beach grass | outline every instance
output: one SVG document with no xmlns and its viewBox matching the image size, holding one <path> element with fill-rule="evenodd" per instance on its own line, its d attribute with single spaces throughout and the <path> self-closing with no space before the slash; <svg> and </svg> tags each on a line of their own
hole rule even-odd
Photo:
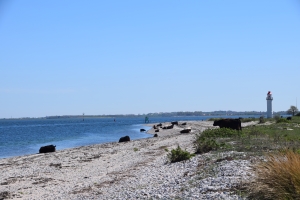
<svg viewBox="0 0 300 200">
<path fill-rule="evenodd" d="M 288 199 L 300 199 L 300 154 L 291 150 L 288 150 L 280 152 L 271 154 L 267 156 L 267 161 L 261 162 L 254 167 L 256 173 L 256 177 L 255 182 L 251 184 L 249 189 L 250 193 L 249 198 L 252 199 L 277 199 L 281 200 Z"/>
</svg>

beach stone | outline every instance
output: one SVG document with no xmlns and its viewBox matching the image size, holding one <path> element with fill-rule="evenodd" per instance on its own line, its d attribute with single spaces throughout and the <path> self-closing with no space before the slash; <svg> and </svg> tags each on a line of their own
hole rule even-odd
<svg viewBox="0 0 300 200">
<path fill-rule="evenodd" d="M 190 133 L 191 131 L 191 129 L 189 128 L 185 129 L 184 129 L 179 132 L 181 133 Z"/>
<path fill-rule="evenodd" d="M 44 153 L 55 152 L 56 149 L 54 148 L 57 146 L 51 145 L 46 145 L 48 146 L 44 146 L 40 147 L 39 152 L 40 153 Z"/>
<path fill-rule="evenodd" d="M 170 123 L 173 125 L 178 125 L 178 121 L 174 121 Z"/>
<path fill-rule="evenodd" d="M 130 137 L 128 136 L 123 136 L 125 137 L 121 137 L 119 140 L 119 142 L 125 142 L 130 141 Z"/>
<path fill-rule="evenodd" d="M 11 198 L 9 197 L 11 196 L 9 191 L 2 191 L 4 192 L 0 192 L 0 200 L 5 199 Z"/>
<path fill-rule="evenodd" d="M 166 127 L 166 129 L 173 129 L 174 125 L 173 124 L 171 125 Z"/>
</svg>

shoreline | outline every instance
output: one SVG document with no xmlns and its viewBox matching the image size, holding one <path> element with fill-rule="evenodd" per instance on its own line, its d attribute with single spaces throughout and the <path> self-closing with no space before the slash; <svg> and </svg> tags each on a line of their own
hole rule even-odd
<svg viewBox="0 0 300 200">
<path fill-rule="evenodd" d="M 3 173 L 0 176 L 0 197 L 16 199 L 16 198 L 29 199 L 52 199 L 56 198 L 69 199 L 131 199 L 140 198 L 173 199 L 180 194 L 187 198 L 182 192 L 182 187 L 195 177 L 197 166 L 210 155 L 209 153 L 204 155 L 197 155 L 189 161 L 177 163 L 167 164 L 166 159 L 169 150 L 174 149 L 179 145 L 183 149 L 193 153 L 193 141 L 195 134 L 209 128 L 214 128 L 211 121 L 187 121 L 187 125 L 193 129 L 191 133 L 179 134 L 180 128 L 176 128 L 162 131 L 158 133 L 158 137 L 142 138 L 123 143 L 113 142 L 84 146 L 61 150 L 52 153 L 44 154 L 34 154 L 0 159 L 0 169 Z M 243 161 L 237 162 L 231 162 L 223 161 L 224 166 L 230 165 L 230 170 L 237 168 L 241 174 L 237 174 L 237 180 L 245 180 L 250 177 L 242 173 L 241 169 L 248 170 L 248 164 Z M 230 199 L 232 195 L 218 192 L 218 189 L 209 191 L 212 183 L 207 180 L 201 188 L 207 190 L 207 194 L 213 197 L 225 197 Z M 153 133 L 153 127 L 146 132 L 149 134 Z M 192 193 L 197 193 L 198 188 Z M 191 197 L 186 199 L 195 199 Z"/>
</svg>

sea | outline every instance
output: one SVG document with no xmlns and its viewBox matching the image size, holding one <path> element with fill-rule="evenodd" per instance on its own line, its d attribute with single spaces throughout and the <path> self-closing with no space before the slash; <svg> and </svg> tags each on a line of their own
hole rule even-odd
<svg viewBox="0 0 300 200">
<path fill-rule="evenodd" d="M 119 138 L 128 135 L 131 140 L 153 137 L 154 136 L 144 132 L 140 132 L 140 129 L 148 130 L 152 127 L 145 125 L 145 118 L 139 117 L 121 117 L 119 118 L 83 118 L 70 118 L 48 119 L 4 119 L 0 120 L 0 159 L 38 153 L 41 146 L 52 145 L 50 144 L 56 145 L 56 150 L 60 150 L 64 149 L 96 144 L 112 142 L 118 142 Z M 208 116 L 158 117 L 149 118 L 150 123 L 159 123 L 175 121 L 189 121 L 206 120 L 209 118 L 218 118 L 222 117 L 227 118 L 235 118 L 242 117 L 246 118 L 251 117 L 260 117 L 256 115 L 254 116 Z"/>
</svg>

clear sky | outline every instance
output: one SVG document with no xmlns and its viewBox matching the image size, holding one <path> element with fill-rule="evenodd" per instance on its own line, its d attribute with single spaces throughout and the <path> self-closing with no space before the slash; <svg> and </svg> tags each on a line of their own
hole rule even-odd
<svg viewBox="0 0 300 200">
<path fill-rule="evenodd" d="M 236 111 L 267 111 L 266 95 L 270 89 L 273 94 L 273 111 L 287 110 L 291 105 L 296 105 L 296 97 L 300 101 L 300 0 L 251 0 L 246 1 L 236 0 L 216 0 L 212 1 L 200 0 L 187 1 L 169 0 L 134 1 L 130 0 L 101 1 L 55 0 L 50 1 L 32 0 L 0 0 L 0 118 L 21 117 L 39 117 L 58 115 L 136 114 L 155 112 L 231 110 Z"/>
</svg>

